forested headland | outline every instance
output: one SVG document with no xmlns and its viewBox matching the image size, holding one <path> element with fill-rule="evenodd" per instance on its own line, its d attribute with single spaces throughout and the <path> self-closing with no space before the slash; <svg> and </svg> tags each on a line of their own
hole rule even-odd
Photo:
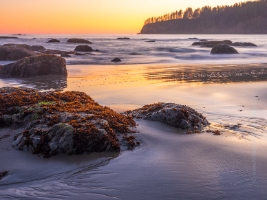
<svg viewBox="0 0 267 200">
<path fill-rule="evenodd" d="M 259 0 L 257 1 L 250 1 L 238 3 L 230 6 L 219 6 L 215 7 L 205 6 L 201 8 L 193 9 L 189 7 L 185 10 L 180 10 L 160 16 L 156 17 L 151 17 L 146 20 L 142 29 L 140 33 L 143 34 L 267 34 L 267 0 Z"/>
</svg>

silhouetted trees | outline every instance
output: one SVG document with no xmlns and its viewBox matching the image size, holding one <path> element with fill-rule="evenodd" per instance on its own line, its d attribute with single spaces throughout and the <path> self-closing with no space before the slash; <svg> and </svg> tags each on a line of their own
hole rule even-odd
<svg viewBox="0 0 267 200">
<path fill-rule="evenodd" d="M 217 19 L 222 23 L 230 24 L 237 23 L 241 21 L 252 19 L 259 17 L 267 17 L 267 0 L 259 0 L 257 1 L 252 1 L 237 3 L 231 6 L 219 6 L 215 7 L 205 6 L 201 8 L 193 9 L 189 7 L 184 11 L 181 10 L 166 14 L 162 16 L 148 18 L 145 22 L 145 25 L 148 24 L 171 20 L 192 19 L 200 19 L 208 24 L 212 25 Z"/>
</svg>

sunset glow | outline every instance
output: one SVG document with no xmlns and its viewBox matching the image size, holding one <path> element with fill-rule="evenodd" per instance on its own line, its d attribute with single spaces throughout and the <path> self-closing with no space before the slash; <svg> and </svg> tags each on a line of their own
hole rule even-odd
<svg viewBox="0 0 267 200">
<path fill-rule="evenodd" d="M 78 0 L 74 2 L 73 0 L 56 0 L 58 1 L 46 0 L 35 1 L 29 0 L 1 0 L 0 5 L 0 34 L 13 33 L 68 33 L 72 34 L 85 33 L 101 33 L 106 34 L 111 33 L 138 33 L 142 27 L 145 19 L 151 16 L 157 16 L 180 9 L 184 9 L 187 7 L 195 8 L 207 5 L 213 6 L 220 5 L 227 5 L 234 4 L 238 0 L 227 0 L 223 1 L 207 0 L 202 0 L 198 1 L 190 0 L 185 1 L 181 0 L 166 0 L 162 1 L 148 0 L 114 0 L 110 1 L 104 0 Z"/>
</svg>

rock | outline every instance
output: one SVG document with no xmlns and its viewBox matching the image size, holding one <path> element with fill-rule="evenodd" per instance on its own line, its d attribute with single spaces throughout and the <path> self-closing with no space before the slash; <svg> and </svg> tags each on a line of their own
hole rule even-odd
<svg viewBox="0 0 267 200">
<path fill-rule="evenodd" d="M 201 39 L 198 41 L 205 42 L 209 40 L 206 39 Z"/>
<path fill-rule="evenodd" d="M 4 172 L 0 172 L 0 180 L 8 174 L 8 172 L 6 171 L 2 171 Z"/>
<path fill-rule="evenodd" d="M 75 49 L 74 51 L 90 52 L 94 51 L 93 50 L 90 46 L 86 45 L 78 45 Z"/>
<path fill-rule="evenodd" d="M 63 53 L 62 55 L 61 53 L 61 57 L 72 57 L 68 54 Z"/>
<path fill-rule="evenodd" d="M 224 40 L 222 41 L 205 41 L 195 42 L 191 45 L 195 46 L 208 47 L 214 47 L 214 46 L 222 43 L 225 44 L 232 45 L 232 41 L 228 40 Z"/>
<path fill-rule="evenodd" d="M 72 39 L 68 39 L 67 42 L 70 43 L 82 43 L 93 44 L 87 40 L 78 38 L 70 38 Z"/>
<path fill-rule="evenodd" d="M 27 57 L 36 55 L 36 53 L 30 50 L 24 48 L 13 46 L 0 46 L 0 60 L 18 60 Z"/>
<path fill-rule="evenodd" d="M 42 46 L 38 45 L 34 45 L 29 48 L 33 51 L 45 51 L 46 49 Z"/>
<path fill-rule="evenodd" d="M 199 39 L 195 37 L 193 38 L 189 38 L 187 39 L 193 40 L 197 40 Z"/>
<path fill-rule="evenodd" d="M 18 37 L 12 36 L 0 36 L 0 39 L 18 39 Z"/>
<path fill-rule="evenodd" d="M 121 62 L 121 59 L 119 58 L 115 58 L 110 62 Z"/>
<path fill-rule="evenodd" d="M 157 42 L 154 40 L 146 40 L 148 41 L 144 41 L 147 42 Z"/>
<path fill-rule="evenodd" d="M 6 44 L 2 46 L 4 46 L 18 48 L 22 48 L 33 51 L 42 51 L 46 50 L 43 46 L 37 45 L 29 46 L 31 45 L 23 44 Z"/>
<path fill-rule="evenodd" d="M 60 75 L 67 76 L 66 62 L 63 58 L 53 55 L 41 54 L 43 55 L 39 55 L 25 58 L 20 60 L 15 63 L 10 63 L 12 64 L 5 65 L 0 68 L 0 77 L 12 77 L 16 78 L 17 77 L 21 78 L 28 77 L 32 77 L 44 75 Z"/>
<path fill-rule="evenodd" d="M 66 51 L 56 50 L 48 49 L 44 51 L 42 51 L 42 53 L 47 54 L 74 54 L 74 52 L 72 51 Z"/>
<path fill-rule="evenodd" d="M 217 45 L 216 45 L 212 48 L 211 53 L 212 54 L 238 54 L 237 50 L 230 46 L 226 44 L 219 44 Z"/>
<path fill-rule="evenodd" d="M 193 130 L 200 130 L 204 127 L 210 124 L 204 116 L 193 109 L 189 107 L 182 105 L 171 103 L 156 103 L 154 104 L 146 105 L 142 108 L 131 111 L 126 111 L 125 114 L 129 116 L 131 116 L 135 118 L 139 118 L 147 120 L 158 121 L 171 126 L 178 128 Z"/>
<path fill-rule="evenodd" d="M 91 97 L 82 92 L 73 92 L 69 91 L 61 93 L 59 92 L 38 92 L 37 90 L 24 88 L 9 88 L 0 88 L 0 127 L 3 127 L 3 116 L 8 116 L 12 118 L 11 123 L 7 126 L 15 128 L 21 128 L 24 130 L 16 135 L 12 144 L 15 149 L 29 151 L 35 154 L 39 154 L 48 157 L 60 154 L 81 154 L 95 152 L 113 151 L 117 152 L 121 150 L 121 145 L 126 143 L 122 136 L 129 137 L 126 142 L 129 148 L 133 148 L 137 143 L 134 137 L 129 135 L 133 133 L 133 129 L 137 125 L 131 117 L 119 114 L 107 107 L 104 107 L 95 102 Z"/>
<path fill-rule="evenodd" d="M 117 38 L 117 40 L 130 40 L 130 38 L 126 37 L 119 37 L 121 38 Z"/>
<path fill-rule="evenodd" d="M 233 46 L 258 46 L 256 44 L 248 42 L 236 42 L 231 45 Z"/>
<path fill-rule="evenodd" d="M 52 39 L 48 40 L 48 43 L 59 43 L 60 41 L 56 39 Z"/>
</svg>

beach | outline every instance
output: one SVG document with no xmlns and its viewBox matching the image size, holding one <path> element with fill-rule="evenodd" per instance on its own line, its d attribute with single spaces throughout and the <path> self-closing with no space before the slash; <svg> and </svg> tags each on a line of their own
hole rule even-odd
<svg viewBox="0 0 267 200">
<path fill-rule="evenodd" d="M 0 156 L 0 171 L 6 171 L 10 173 L 0 181 L 0 197 L 4 199 L 20 198 L 31 199 L 148 199 L 264 199 L 267 193 L 266 188 L 267 179 L 266 175 L 267 157 L 264 152 L 267 146 L 267 73 L 265 36 L 256 38 L 252 36 L 233 36 L 233 40 L 247 39 L 258 44 L 258 49 L 238 48 L 239 55 L 216 56 L 212 57 L 207 49 L 189 46 L 193 41 L 188 41 L 188 35 L 177 39 L 173 36 L 150 36 L 159 41 L 154 45 L 163 46 L 165 50 L 157 50 L 151 47 L 138 45 L 149 35 L 133 37 L 139 48 L 146 48 L 148 53 L 144 55 L 145 49 L 136 58 L 128 53 L 137 52 L 136 48 L 124 47 L 120 40 L 116 53 L 112 54 L 106 53 L 113 51 L 116 45 L 103 39 L 102 48 L 106 45 L 107 52 L 94 53 L 80 58 L 67 58 L 68 77 L 47 76 L 16 79 L 12 78 L 0 79 L 0 87 L 12 86 L 33 88 L 42 91 L 83 91 L 100 104 L 109 107 L 119 113 L 141 107 L 145 105 L 160 102 L 175 103 L 189 106 L 204 115 L 211 124 L 199 134 L 186 134 L 186 130 L 178 129 L 163 124 L 159 122 L 137 119 L 137 130 L 136 137 L 141 144 L 133 150 L 128 150 L 117 153 L 94 153 L 87 155 L 56 156 L 48 159 L 44 159 L 28 152 L 15 150 L 11 145 L 14 135 L 20 130 L 1 129 L 0 136 L 8 135 L 0 140 L 0 148 L 2 152 Z M 123 62 L 116 64 L 108 62 L 115 56 L 121 57 Z M 217 36 L 207 35 L 213 39 L 226 39 L 232 36 Z M 216 136 L 206 130 L 220 130 L 221 135 Z M 169 51 L 183 48 L 184 51 L 187 45 L 186 53 Z M 98 48 L 101 37 L 92 43 Z M 28 41 L 28 36 L 20 42 Z M 71 45 L 60 49 L 72 48 Z"/>
</svg>

